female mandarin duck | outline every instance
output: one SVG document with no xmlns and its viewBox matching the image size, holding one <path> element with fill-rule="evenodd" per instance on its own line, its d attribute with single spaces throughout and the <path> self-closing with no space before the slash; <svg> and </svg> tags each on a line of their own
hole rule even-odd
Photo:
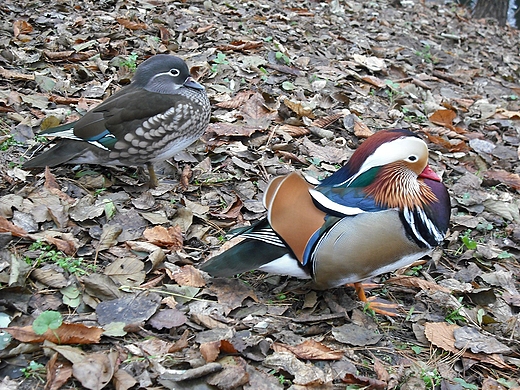
<svg viewBox="0 0 520 390">
<path fill-rule="evenodd" d="M 312 278 L 318 288 L 332 288 L 348 283 L 354 283 L 360 299 L 367 302 L 360 281 L 407 266 L 429 253 L 442 242 L 448 228 L 450 213 L 449 196 L 439 177 L 428 165 L 428 149 L 424 141 L 407 129 L 382 130 L 369 138 L 357 149 L 345 166 L 313 188 L 297 172 L 273 179 L 265 191 L 263 202 L 268 211 L 267 218 L 241 232 L 241 242 L 203 264 L 201 269 L 214 276 L 228 276 L 254 269 L 304 278 Z M 390 315 L 395 312 L 383 310 L 386 305 L 378 302 L 368 302 L 368 306 L 375 311 Z"/>
<path fill-rule="evenodd" d="M 56 145 L 45 152 L 26 162 L 23 167 L 27 169 L 64 164 L 146 165 L 149 171 L 150 187 L 156 187 L 158 183 L 153 166 L 154 162 L 167 160 L 202 136 L 210 120 L 210 104 L 203 86 L 192 79 L 186 64 L 181 58 L 171 55 L 159 54 L 151 57 L 138 66 L 131 84 L 123 88 L 90 111 L 77 121 L 44 131 L 39 134 L 57 137 Z"/>
</svg>

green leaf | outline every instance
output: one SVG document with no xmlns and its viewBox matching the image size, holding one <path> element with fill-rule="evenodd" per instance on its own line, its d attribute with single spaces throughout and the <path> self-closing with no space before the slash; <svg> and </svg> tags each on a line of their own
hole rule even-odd
<svg viewBox="0 0 520 390">
<path fill-rule="evenodd" d="M 469 234 L 467 235 L 462 236 L 462 241 L 468 250 L 475 250 L 477 247 L 477 242 L 473 240 L 469 237 Z"/>
<path fill-rule="evenodd" d="M 0 351 L 6 348 L 9 344 L 12 338 L 10 334 L 6 332 L 2 331 L 0 331 Z M 11 320 L 9 316 L 5 313 L 0 313 L 0 328 L 3 328 L 8 327 Z"/>
<path fill-rule="evenodd" d="M 463 388 L 468 389 L 474 390 L 478 390 L 478 386 L 473 384 L 467 383 L 464 379 L 460 378 L 454 378 L 453 381 L 461 385 Z"/>
<path fill-rule="evenodd" d="M 128 333 L 123 328 L 127 325 L 123 322 L 113 322 L 103 326 L 104 331 L 103 335 L 107 336 L 116 337 L 121 337 L 126 335 Z"/>
<path fill-rule="evenodd" d="M 290 91 L 295 89 L 295 88 L 294 84 L 288 81 L 284 81 L 282 84 L 282 89 L 287 90 L 285 91 Z"/>
<path fill-rule="evenodd" d="M 420 354 L 423 350 L 423 348 L 419 346 L 415 345 L 414 345 L 410 347 L 415 354 Z"/>
<path fill-rule="evenodd" d="M 40 335 L 45 333 L 49 329 L 55 329 L 59 328 L 62 324 L 63 320 L 62 316 L 59 312 L 53 311 L 44 311 L 34 321 L 32 326 L 35 333 Z"/>
<path fill-rule="evenodd" d="M 112 200 L 104 199 L 103 201 L 105 214 L 108 220 L 110 220 L 115 214 L 117 210 L 115 205 L 113 201 Z"/>
</svg>

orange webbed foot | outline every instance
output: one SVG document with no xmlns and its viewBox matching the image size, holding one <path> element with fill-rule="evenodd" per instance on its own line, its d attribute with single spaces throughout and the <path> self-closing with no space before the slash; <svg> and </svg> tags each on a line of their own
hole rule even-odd
<svg viewBox="0 0 520 390">
<path fill-rule="evenodd" d="M 399 312 L 396 310 L 400 307 L 399 305 L 377 297 L 373 296 L 369 298 L 366 297 L 362 283 L 356 282 L 358 283 L 354 283 L 354 287 L 360 300 L 365 303 L 365 309 L 370 310 L 378 314 L 390 316 L 394 317 L 399 315 Z"/>
</svg>

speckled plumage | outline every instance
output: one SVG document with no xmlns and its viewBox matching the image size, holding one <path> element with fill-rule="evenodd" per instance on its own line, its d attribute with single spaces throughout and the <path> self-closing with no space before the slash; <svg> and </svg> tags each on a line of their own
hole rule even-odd
<svg viewBox="0 0 520 390">
<path fill-rule="evenodd" d="M 191 79 L 187 65 L 182 59 L 171 55 L 156 55 L 143 62 L 137 69 L 132 83 L 119 91 L 86 114 L 76 122 L 46 130 L 40 134 L 56 137 L 55 146 L 24 164 L 24 168 L 31 168 L 66 164 L 91 164 L 133 166 L 147 165 L 150 171 L 150 179 L 152 186 L 157 184 L 152 164 L 168 159 L 188 146 L 202 136 L 209 122 L 210 116 L 210 104 L 203 86 Z"/>
</svg>

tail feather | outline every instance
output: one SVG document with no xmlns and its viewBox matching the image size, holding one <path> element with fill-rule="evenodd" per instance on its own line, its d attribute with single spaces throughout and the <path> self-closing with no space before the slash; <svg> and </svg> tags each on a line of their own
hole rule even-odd
<svg viewBox="0 0 520 390">
<path fill-rule="evenodd" d="M 108 156 L 108 152 L 84 141 L 79 141 L 68 139 L 60 139 L 53 147 L 23 164 L 23 168 L 26 169 L 38 168 L 47 166 L 52 167 L 62 164 L 69 163 L 77 164 L 78 163 L 91 163 L 102 164 L 104 159 L 104 153 Z"/>
<path fill-rule="evenodd" d="M 242 238 L 242 240 L 229 249 L 218 255 L 203 263 L 200 269 L 215 277 L 228 277 L 259 268 L 291 252 L 287 247 L 270 227 L 266 219 L 253 226 L 245 229 L 238 229 L 236 238 Z"/>
</svg>

